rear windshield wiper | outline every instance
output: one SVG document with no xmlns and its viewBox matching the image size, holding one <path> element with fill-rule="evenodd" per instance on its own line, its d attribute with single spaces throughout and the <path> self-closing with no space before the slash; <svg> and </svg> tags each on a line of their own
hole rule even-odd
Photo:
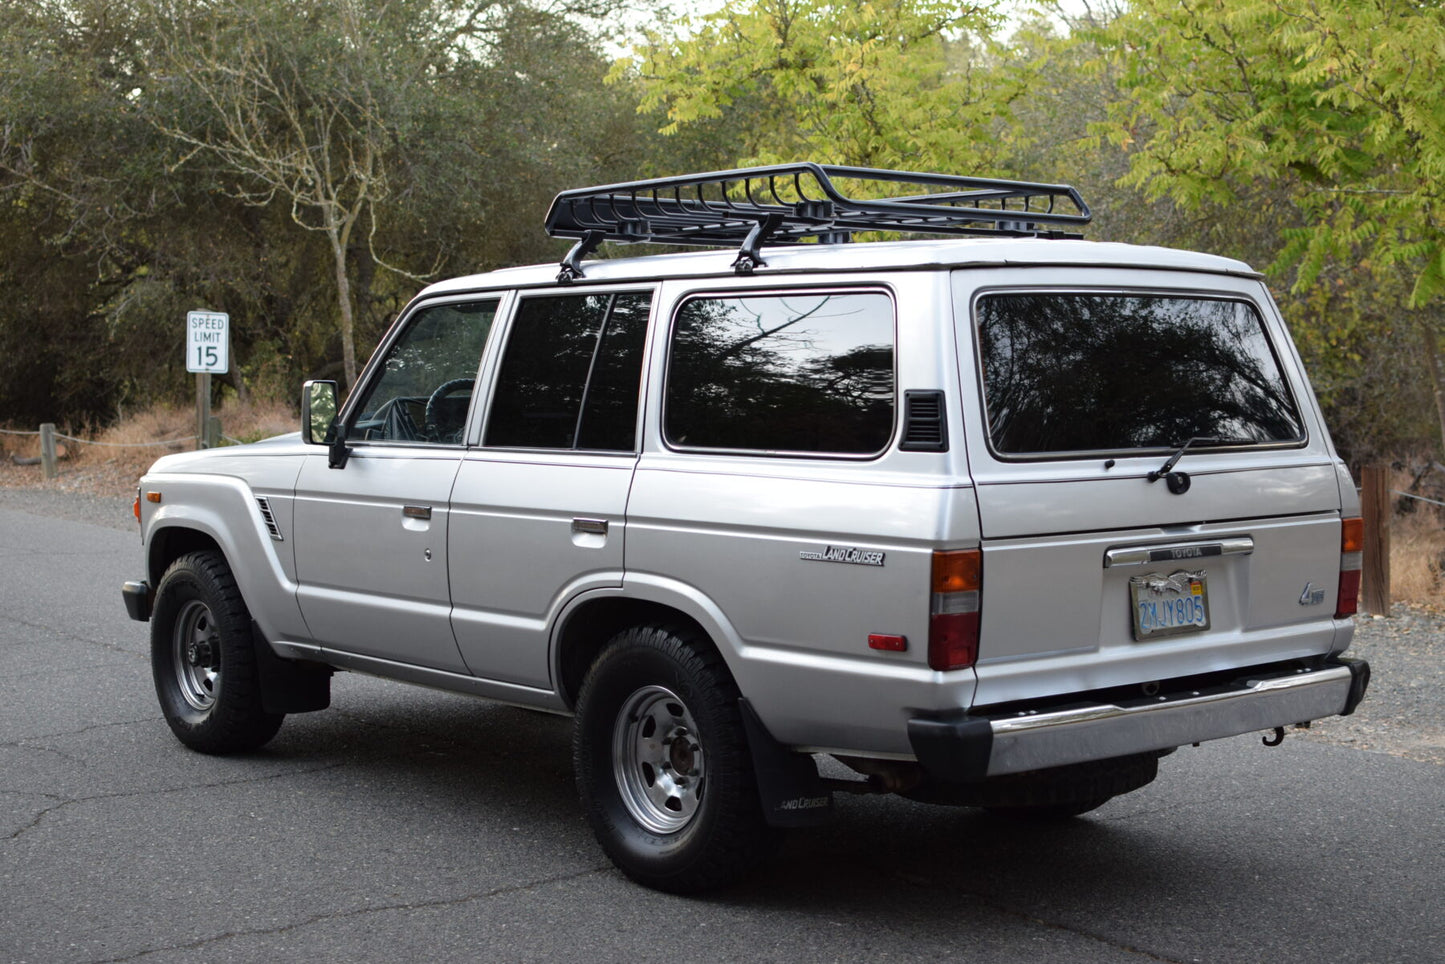
<svg viewBox="0 0 1445 964">
<path fill-rule="evenodd" d="M 1181 488 L 1176 488 L 1176 480 L 1169 477 L 1178 462 L 1191 447 L 1212 447 L 1255 444 L 1252 439 L 1223 437 L 1191 437 L 1174 452 L 1158 470 L 1152 471 L 1147 475 L 1148 482 L 1153 483 L 1164 477 L 1168 482 L 1170 489 L 1178 494 L 1188 488 L 1187 477 Z"/>
</svg>

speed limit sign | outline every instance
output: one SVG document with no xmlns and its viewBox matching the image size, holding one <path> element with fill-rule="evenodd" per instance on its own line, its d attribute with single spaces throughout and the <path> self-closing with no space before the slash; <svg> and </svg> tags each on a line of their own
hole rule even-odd
<svg viewBox="0 0 1445 964">
<path fill-rule="evenodd" d="M 222 312 L 192 311 L 187 314 L 186 360 L 187 372 L 225 374 L 229 369 L 229 314 Z"/>
</svg>

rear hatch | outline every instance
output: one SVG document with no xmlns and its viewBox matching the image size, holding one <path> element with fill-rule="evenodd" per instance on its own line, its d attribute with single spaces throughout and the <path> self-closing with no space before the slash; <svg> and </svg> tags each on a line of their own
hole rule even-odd
<svg viewBox="0 0 1445 964">
<path fill-rule="evenodd" d="M 976 704 L 996 704 L 1183 677 L 1319 655 L 1336 648 L 1335 608 L 1340 566 L 1341 494 L 1335 459 L 1310 390 L 1276 309 L 1258 279 L 1231 274 L 1057 267 L 954 272 L 954 288 L 970 469 L 975 481 L 984 559 Z"/>
</svg>

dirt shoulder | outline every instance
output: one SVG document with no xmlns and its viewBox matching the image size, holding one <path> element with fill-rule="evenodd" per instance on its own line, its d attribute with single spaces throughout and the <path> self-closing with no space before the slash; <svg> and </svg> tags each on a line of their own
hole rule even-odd
<svg viewBox="0 0 1445 964">
<path fill-rule="evenodd" d="M 1396 603 L 1389 618 L 1356 617 L 1356 633 L 1349 655 L 1368 660 L 1373 676 L 1366 698 L 1352 717 L 1333 717 L 1315 724 L 1308 730 L 1290 732 L 1306 739 L 1386 753 L 1445 766 L 1445 616 Z"/>
</svg>

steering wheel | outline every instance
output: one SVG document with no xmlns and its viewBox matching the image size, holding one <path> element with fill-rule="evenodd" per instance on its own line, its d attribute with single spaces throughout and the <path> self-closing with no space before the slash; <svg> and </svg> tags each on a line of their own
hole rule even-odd
<svg viewBox="0 0 1445 964">
<path fill-rule="evenodd" d="M 433 391 L 426 402 L 424 413 L 424 432 L 427 438 L 434 441 L 456 442 L 463 426 L 459 424 L 456 429 L 448 433 L 444 440 L 437 424 L 443 400 L 451 394 L 462 391 L 471 392 L 475 383 L 474 378 L 458 378 L 444 382 Z"/>
</svg>

